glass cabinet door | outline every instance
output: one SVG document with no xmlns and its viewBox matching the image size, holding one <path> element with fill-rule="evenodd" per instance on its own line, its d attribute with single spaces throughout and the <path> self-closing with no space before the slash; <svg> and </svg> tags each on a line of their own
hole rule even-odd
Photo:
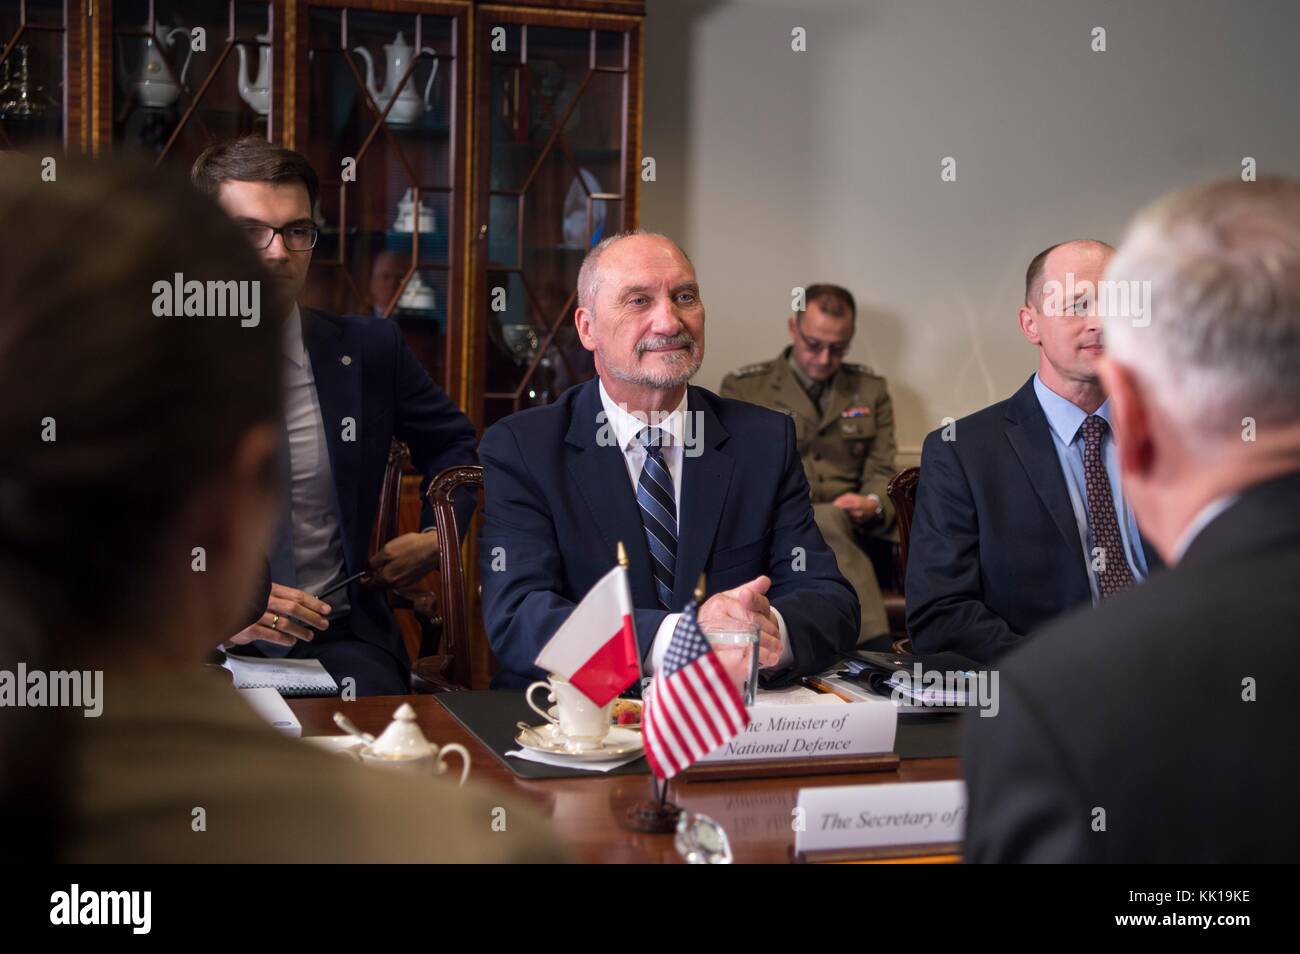
<svg viewBox="0 0 1300 954">
<path fill-rule="evenodd" d="M 187 167 L 212 140 L 255 133 L 279 139 L 278 92 L 281 88 L 276 39 L 280 16 L 279 3 L 259 0 L 112 0 L 108 57 L 103 71 L 112 91 L 104 121 L 115 152 L 143 152 Z"/>
<path fill-rule="evenodd" d="M 0 4 L 0 149 L 12 149 L 40 154 L 61 153 L 66 149 L 81 149 L 85 146 L 83 70 L 84 27 L 79 0 L 8 0 Z"/>
<path fill-rule="evenodd" d="M 478 23 L 480 184 L 477 224 L 481 281 L 476 289 L 476 305 L 482 318 L 484 426 L 524 407 L 547 403 L 594 372 L 591 357 L 578 340 L 572 319 L 576 303 L 576 278 L 584 254 L 603 237 L 634 225 L 636 143 L 630 140 L 629 117 L 636 91 L 639 20 L 586 16 L 580 26 L 554 25 L 545 14 L 517 15 L 512 23 L 507 13 L 488 15 L 480 9 Z"/>
<path fill-rule="evenodd" d="M 434 379 L 455 396 L 456 359 L 449 359 L 462 334 L 464 246 L 464 152 L 458 148 L 457 97 L 463 89 L 460 43 L 466 28 L 467 6 L 393 2 L 380 11 L 322 0 L 298 5 L 298 28 L 295 147 L 310 159 L 322 179 L 322 230 L 309 281 L 308 304 L 339 313 L 366 314 L 399 322 L 409 345 Z"/>
</svg>

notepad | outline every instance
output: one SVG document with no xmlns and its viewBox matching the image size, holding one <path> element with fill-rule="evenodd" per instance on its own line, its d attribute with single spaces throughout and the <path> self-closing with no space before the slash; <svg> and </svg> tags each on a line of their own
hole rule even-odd
<svg viewBox="0 0 1300 954">
<path fill-rule="evenodd" d="M 281 658 L 275 659 L 226 655 L 223 667 L 232 673 L 234 685 L 240 689 L 271 688 L 286 696 L 324 696 L 337 695 L 340 691 L 338 685 L 318 660 Z"/>
<path fill-rule="evenodd" d="M 756 706 L 824 704 L 843 704 L 845 700 L 831 692 L 820 692 L 804 686 L 787 686 L 776 689 L 761 689 L 757 692 L 754 704 Z"/>
</svg>

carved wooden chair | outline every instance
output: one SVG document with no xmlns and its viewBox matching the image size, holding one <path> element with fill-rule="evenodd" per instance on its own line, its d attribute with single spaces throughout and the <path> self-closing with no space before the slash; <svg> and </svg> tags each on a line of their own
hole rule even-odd
<svg viewBox="0 0 1300 954">
<path fill-rule="evenodd" d="M 457 490 L 470 485 L 481 490 L 483 483 L 483 468 L 477 465 L 451 467 L 443 471 L 431 482 L 426 495 L 433 509 L 437 531 L 442 544 L 437 602 L 440 629 L 439 652 L 418 659 L 413 668 L 413 682 L 417 691 L 459 691 L 471 688 L 473 680 L 472 628 L 470 624 L 467 582 L 458 522 L 452 499 Z"/>
<path fill-rule="evenodd" d="M 402 442 L 394 439 L 391 444 L 380 494 L 379 504 L 369 546 L 369 554 L 373 557 L 388 541 L 401 534 L 401 488 L 403 475 L 408 469 L 410 455 L 408 447 Z M 430 631 L 439 625 L 435 593 L 430 588 L 419 586 L 408 586 L 388 591 L 387 597 L 394 610 L 411 610 L 416 616 L 403 618 L 399 615 L 398 622 L 409 653 L 414 655 Z"/>
<path fill-rule="evenodd" d="M 888 494 L 895 507 L 899 541 L 898 558 L 897 589 L 905 599 L 905 582 L 910 536 L 920 471 L 918 467 L 909 467 L 901 471 L 892 478 L 887 487 Z M 911 655 L 912 649 L 910 637 L 904 636 L 894 641 L 893 648 L 895 653 Z"/>
</svg>

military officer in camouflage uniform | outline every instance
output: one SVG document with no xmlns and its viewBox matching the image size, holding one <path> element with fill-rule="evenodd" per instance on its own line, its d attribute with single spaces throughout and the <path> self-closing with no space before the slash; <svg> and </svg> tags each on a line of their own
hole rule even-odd
<svg viewBox="0 0 1300 954">
<path fill-rule="evenodd" d="M 856 590 L 862 610 L 859 644 L 890 631 L 873 565 L 855 538 L 859 533 L 889 537 L 893 530 L 894 511 L 885 488 L 894 473 L 895 444 L 892 405 L 885 380 L 865 366 L 842 361 L 855 331 L 855 302 L 846 288 L 822 284 L 805 289 L 805 310 L 789 316 L 790 346 L 775 360 L 744 367 L 724 379 L 720 394 L 789 413 L 794 420 L 799 450 L 810 487 L 816 522 L 836 556 L 842 574 Z"/>
</svg>

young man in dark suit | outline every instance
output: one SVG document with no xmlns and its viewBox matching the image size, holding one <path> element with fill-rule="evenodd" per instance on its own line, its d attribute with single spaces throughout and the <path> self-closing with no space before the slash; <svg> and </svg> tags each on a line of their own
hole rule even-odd
<svg viewBox="0 0 1300 954">
<path fill-rule="evenodd" d="M 1053 246 L 1035 257 L 1027 270 L 1025 303 L 1018 312 L 1021 332 L 1039 351 L 1038 370 L 1014 396 L 931 433 L 924 442 L 906 578 L 907 628 L 917 653 L 952 651 L 982 663 L 994 660 L 1026 639 L 1032 632 L 1070 608 L 1099 602 L 1145 578 L 1159 564 L 1142 540 L 1118 479 L 1118 459 L 1110 423 L 1113 414 L 1097 372 L 1103 352 L 1100 321 L 1095 309 L 1095 287 L 1113 250 L 1101 242 L 1075 241 Z"/>
<path fill-rule="evenodd" d="M 503 667 L 497 685 L 522 685 L 544 674 L 533 664 L 537 654 L 592 585 L 615 565 L 618 542 L 627 548 L 636 628 L 646 675 L 660 665 L 677 618 L 704 571 L 710 596 L 699 608 L 700 626 L 747 621 L 759 627 L 761 670 L 772 684 L 827 667 L 837 652 L 853 648 L 859 629 L 859 604 L 817 528 L 791 421 L 785 415 L 687 386 L 703 359 L 705 311 L 693 267 L 678 246 L 662 236 L 634 232 L 605 239 L 589 253 L 579 273 L 576 325 L 582 344 L 593 353 L 599 377 L 569 390 L 555 404 L 515 414 L 487 430 L 481 444 L 486 490 L 480 553 L 485 623 L 493 648 Z"/>
<path fill-rule="evenodd" d="M 1136 293 L 1149 281 L 1148 309 L 1106 316 L 1107 357 L 1099 369 L 1112 402 L 1125 489 L 1145 533 L 1171 567 L 1145 584 L 1051 625 L 1002 663 L 999 714 L 968 721 L 962 759 L 970 797 L 965 856 L 972 861 L 1214 862 L 1291 861 L 1300 847 L 1294 802 L 1300 774 L 1295 752 L 1295 674 L 1300 662 L 1300 295 L 1300 182 L 1262 179 L 1249 184 L 1231 180 L 1180 191 L 1140 215 L 1107 271 L 1107 279 Z"/>
<path fill-rule="evenodd" d="M 432 381 L 406 346 L 397 324 L 366 318 L 342 317 L 295 306 L 286 321 L 282 345 L 286 382 L 285 432 L 280 455 L 285 505 L 269 558 L 271 585 L 264 613 L 227 643 L 267 655 L 318 659 L 341 686 L 362 695 L 409 693 L 410 660 L 383 590 L 415 581 L 434 567 L 441 544 L 426 503 L 423 515 L 424 532 L 398 535 L 371 559 L 367 551 L 392 438 L 408 443 L 415 467 L 429 480 L 447 466 L 477 463 L 473 424 Z M 211 145 L 196 161 L 191 176 L 197 187 L 214 196 L 256 249 L 285 300 L 296 301 L 304 285 L 316 240 L 317 176 L 305 157 L 253 136 Z M 323 601 L 313 595 L 365 569 L 371 572 L 365 586 L 355 580 Z M 457 502 L 462 526 L 466 526 L 475 502 L 470 496 Z"/>
</svg>

